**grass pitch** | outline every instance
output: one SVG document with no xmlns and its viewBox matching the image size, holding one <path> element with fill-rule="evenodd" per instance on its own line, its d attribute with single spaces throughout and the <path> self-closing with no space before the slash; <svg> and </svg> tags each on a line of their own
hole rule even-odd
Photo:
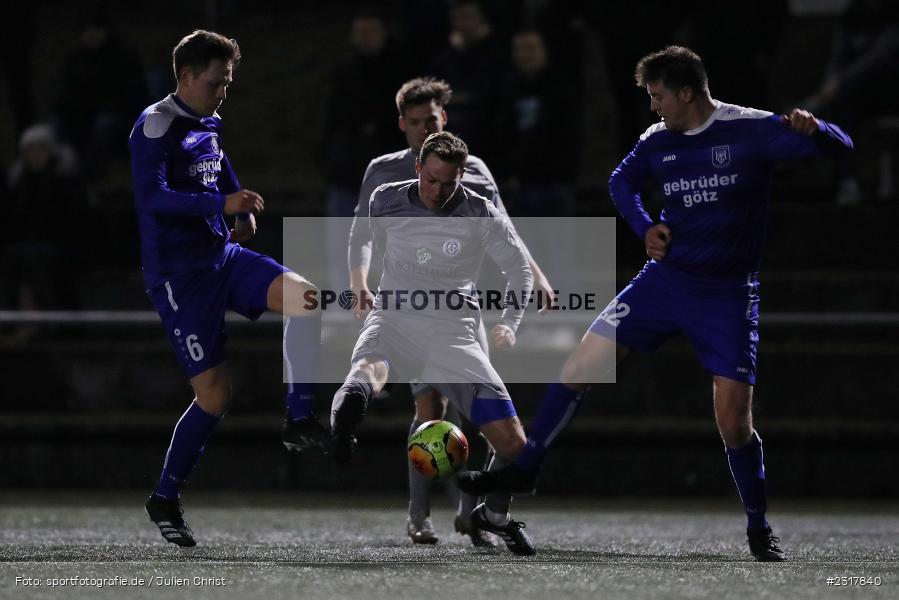
<svg viewBox="0 0 899 600">
<path fill-rule="evenodd" d="M 7 492 L 0 496 L 0 598 L 266 598 L 340 598 L 387 599 L 443 597 L 500 599 L 589 598 L 899 598 L 899 504 L 776 502 L 771 519 L 791 560 L 783 564 L 758 564 L 749 555 L 743 530 L 745 520 L 736 500 L 708 501 L 689 499 L 646 501 L 535 498 L 519 499 L 513 506 L 514 518 L 528 522 L 527 530 L 539 548 L 536 557 L 519 558 L 504 549 L 478 550 L 452 531 L 453 512 L 447 508 L 434 509 L 433 519 L 441 539 L 436 546 L 413 546 L 406 537 L 404 497 L 326 496 L 185 495 L 186 516 L 199 540 L 196 549 L 183 550 L 164 542 L 143 511 L 143 494 L 18 494 Z"/>
</svg>

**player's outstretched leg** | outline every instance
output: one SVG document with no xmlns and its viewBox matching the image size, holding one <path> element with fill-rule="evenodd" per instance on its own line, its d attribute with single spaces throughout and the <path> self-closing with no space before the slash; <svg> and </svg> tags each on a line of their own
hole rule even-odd
<svg viewBox="0 0 899 600">
<path fill-rule="evenodd" d="M 319 370 L 321 346 L 321 311 L 317 303 L 309 303 L 310 294 L 316 298 L 319 291 L 312 283 L 295 273 L 286 272 L 272 282 L 267 293 L 267 307 L 286 316 L 283 333 L 283 351 L 285 379 L 288 385 L 286 401 L 287 408 L 282 431 L 282 440 L 287 450 L 300 451 L 313 447 L 327 451 L 330 436 L 327 430 L 318 421 L 314 411 L 315 385 L 319 378 Z"/>
<path fill-rule="evenodd" d="M 386 365 L 383 361 L 375 364 L 368 362 L 363 359 L 362 363 L 354 366 L 344 383 L 337 391 L 332 399 L 331 420 L 331 440 L 334 457 L 337 462 L 344 463 L 349 462 L 355 450 L 357 443 L 355 432 L 365 416 L 368 404 L 374 393 L 374 376 L 377 371 L 383 370 L 383 379 L 379 377 L 380 383 L 377 388 L 382 387 L 387 371 Z"/>
<path fill-rule="evenodd" d="M 547 450 L 574 417 L 581 402 L 589 389 L 587 382 L 594 381 L 610 372 L 628 353 L 628 349 L 612 340 L 589 331 L 564 364 L 559 382 L 551 384 L 546 391 L 528 433 L 526 444 L 512 464 L 492 472 L 476 471 L 461 473 L 458 478 L 459 488 L 466 492 L 481 495 L 496 491 L 503 491 L 515 494 L 529 494 L 535 491 L 537 473 Z"/>
<path fill-rule="evenodd" d="M 487 471 L 473 471 L 460 473 L 458 477 L 460 489 L 468 493 L 481 495 L 497 491 L 504 491 L 517 494 L 530 494 L 535 492 L 537 472 L 548 447 L 572 419 L 585 393 L 585 386 L 576 389 L 558 382 L 549 386 L 540 405 L 536 416 L 527 435 L 527 442 L 515 462 L 498 469 Z"/>
</svg>

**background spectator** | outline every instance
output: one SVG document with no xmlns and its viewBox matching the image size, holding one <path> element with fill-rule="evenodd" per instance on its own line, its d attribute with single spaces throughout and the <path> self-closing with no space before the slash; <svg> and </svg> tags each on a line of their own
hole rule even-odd
<svg viewBox="0 0 899 600">
<path fill-rule="evenodd" d="M 573 216 L 575 200 L 574 190 L 579 162 L 580 136 L 580 101 L 576 94 L 577 87 L 556 71 L 550 60 L 543 36 L 537 30 L 519 32 L 512 39 L 512 67 L 502 89 L 500 139 L 504 149 L 501 173 L 507 184 L 503 190 L 511 200 L 510 211 L 517 216 Z"/>
<path fill-rule="evenodd" d="M 139 55 L 110 28 L 103 13 L 99 10 L 80 33 L 75 46 L 64 58 L 58 74 L 59 84 L 54 110 L 58 130 L 62 138 L 74 146 L 79 155 L 86 177 L 92 181 L 102 177 L 110 159 L 127 159 L 127 139 L 135 117 L 148 103 L 144 71 Z"/>
<path fill-rule="evenodd" d="M 51 127 L 41 123 L 25 130 L 20 139 L 20 156 L 8 173 L 9 194 L 4 213 L 8 226 L 3 238 L 5 245 L 0 253 L 0 279 L 3 283 L 0 301 L 4 307 L 26 310 L 69 308 L 77 306 L 77 293 L 74 287 L 79 241 L 85 233 L 88 224 L 86 194 L 72 149 L 58 142 Z M 16 336 L 26 337 L 34 331 L 29 328 L 18 328 Z M 84 272 L 84 267 L 78 267 L 81 276 Z"/>
<path fill-rule="evenodd" d="M 448 44 L 434 59 L 428 74 L 447 81 L 453 89 L 453 101 L 447 110 L 452 131 L 466 141 L 472 152 L 483 158 L 488 165 L 498 158 L 496 128 L 498 105 L 496 100 L 508 63 L 507 53 L 501 40 L 496 36 L 479 3 L 472 0 L 464 0 L 453 4 L 449 10 L 451 29 Z"/>
<path fill-rule="evenodd" d="M 396 91 L 409 74 L 405 51 L 390 37 L 384 18 L 376 12 L 360 12 L 353 19 L 350 26 L 351 55 L 348 61 L 337 68 L 332 75 L 326 102 L 323 137 L 319 144 L 318 159 L 327 184 L 326 209 L 328 217 L 352 217 L 358 198 L 359 189 L 366 166 L 371 159 L 396 149 L 402 140 L 397 128 L 397 112 L 393 100 Z M 342 290 L 347 286 L 346 243 L 349 233 L 349 220 L 331 219 L 329 223 L 330 256 L 336 257 L 331 269 L 332 288 Z"/>
</svg>

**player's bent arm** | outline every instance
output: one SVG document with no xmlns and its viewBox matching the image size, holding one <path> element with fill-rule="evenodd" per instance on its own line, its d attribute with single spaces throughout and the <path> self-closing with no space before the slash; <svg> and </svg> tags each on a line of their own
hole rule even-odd
<svg viewBox="0 0 899 600">
<path fill-rule="evenodd" d="M 222 169 L 219 175 L 217 187 L 220 192 L 226 195 L 233 193 L 240 190 L 241 186 L 228 157 L 222 151 L 221 165 Z"/>
<path fill-rule="evenodd" d="M 854 143 L 850 136 L 837 125 L 817 118 L 818 129 L 812 135 L 812 139 L 822 151 L 828 154 L 840 154 L 854 149 Z"/>
<path fill-rule="evenodd" d="M 522 250 L 525 252 L 530 267 L 534 276 L 534 289 L 541 291 L 544 303 L 540 312 L 542 313 L 552 308 L 554 301 L 554 295 L 552 286 L 548 279 L 533 257 L 523 239 L 519 236 Z M 504 217 L 509 220 L 510 225 L 515 233 L 518 235 L 504 204 L 501 199 L 497 185 L 491 173 L 482 160 L 482 173 L 491 183 L 495 192 L 490 200 L 499 212 Z"/>
<path fill-rule="evenodd" d="M 381 263 L 386 249 L 387 236 L 379 217 L 382 213 L 382 202 L 378 196 L 377 188 L 372 194 L 368 207 L 368 217 L 365 219 L 371 242 L 370 243 L 371 252 L 370 257 L 370 261 L 375 260 Z M 367 287 L 368 267 L 368 263 L 365 267 L 357 266 L 358 270 L 357 276 L 364 275 Z"/>
<path fill-rule="evenodd" d="M 378 186 L 374 170 L 375 161 L 371 161 L 366 169 L 360 190 L 348 241 L 348 266 L 351 271 L 356 268 L 364 268 L 366 277 L 370 265 L 372 252 L 371 243 L 371 231 L 368 219 L 370 212 L 370 204 L 372 195 Z"/>
<path fill-rule="evenodd" d="M 762 121 L 759 126 L 763 128 L 765 157 L 772 162 L 805 158 L 821 154 L 838 155 L 847 152 L 853 148 L 853 140 L 836 125 L 816 118 L 810 113 L 795 108 L 789 115 L 773 115 Z"/>
<path fill-rule="evenodd" d="M 357 269 L 364 270 L 366 278 L 370 267 L 372 250 L 371 231 L 367 215 L 361 215 L 357 214 L 352 221 L 349 234 L 347 255 L 348 267 L 352 276 L 352 272 Z"/>
<path fill-rule="evenodd" d="M 350 285 L 353 290 L 368 289 L 368 280 L 369 270 L 368 266 L 363 267 L 361 266 L 356 268 L 350 269 Z"/>
<path fill-rule="evenodd" d="M 640 190 L 649 177 L 649 168 L 648 163 L 641 151 L 641 142 L 639 142 L 632 152 L 621 162 L 611 174 L 608 184 L 609 192 L 614 205 L 622 217 L 641 240 L 645 239 L 646 231 L 653 226 L 653 221 L 645 209 L 641 199 Z"/>
<path fill-rule="evenodd" d="M 539 312 L 545 313 L 552 308 L 555 302 L 555 292 L 550 282 L 542 270 L 527 250 L 522 240 L 522 246 L 528 256 L 528 263 L 534 277 L 533 290 L 541 292 L 541 296 L 542 306 Z"/>
<path fill-rule="evenodd" d="M 544 312 L 552 307 L 554 300 L 554 295 L 552 286 L 548 279 L 533 257 L 524 241 L 518 233 L 508 214 L 504 212 L 505 208 L 498 204 L 493 204 L 497 209 L 508 222 L 510 228 L 518 239 L 521 249 L 524 253 L 534 278 L 533 288 L 542 292 L 542 299 L 544 302 L 541 312 Z"/>
<path fill-rule="evenodd" d="M 488 223 L 490 227 L 486 242 L 486 252 L 499 268 L 507 280 L 505 296 L 507 300 L 501 316 L 501 323 L 509 327 L 513 332 L 517 331 L 524 314 L 534 283 L 534 277 L 529 264 L 528 258 L 521 246 L 520 239 L 511 227 L 508 220 L 495 213 Z M 509 298 L 511 292 L 515 298 Z"/>
<path fill-rule="evenodd" d="M 367 314 L 371 311 L 374 305 L 374 295 L 369 288 L 367 283 L 368 275 L 368 269 L 357 268 L 350 271 L 350 289 L 357 299 L 353 309 L 354 316 L 358 319 L 364 319 Z"/>
<path fill-rule="evenodd" d="M 241 186 L 228 156 L 223 152 L 221 162 L 222 170 L 219 175 L 217 186 L 218 190 L 227 196 L 228 195 L 241 190 Z M 247 212 L 245 213 L 238 213 L 235 217 L 240 221 L 245 221 L 250 219 L 253 213 Z M 255 217 L 252 224 L 252 232 L 249 237 L 251 238 L 255 235 L 256 229 Z"/>
<path fill-rule="evenodd" d="M 508 218 L 509 214 L 501 198 L 498 185 L 492 173 L 482 159 L 473 157 L 469 157 L 469 161 L 466 165 L 466 171 L 470 169 L 485 179 L 488 183 L 485 190 L 485 195 L 499 211 L 500 213 Z"/>
<path fill-rule="evenodd" d="M 137 208 L 146 213 L 158 215 L 187 216 L 208 216 L 222 213 L 225 205 L 225 196 L 217 193 L 188 193 L 174 191 L 169 187 L 166 170 L 165 151 L 160 140 L 145 139 L 131 143 L 132 161 L 132 175 Z"/>
</svg>

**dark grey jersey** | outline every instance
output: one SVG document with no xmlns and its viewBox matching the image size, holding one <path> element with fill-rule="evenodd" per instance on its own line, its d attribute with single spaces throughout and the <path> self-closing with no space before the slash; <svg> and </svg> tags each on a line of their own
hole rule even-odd
<svg viewBox="0 0 899 600">
<path fill-rule="evenodd" d="M 349 268 L 369 267 L 371 258 L 371 240 L 369 228 L 360 225 L 358 217 L 366 215 L 371 195 L 378 186 L 392 182 L 405 181 L 416 177 L 415 164 L 417 153 L 410 148 L 401 151 L 383 155 L 372 160 L 366 169 L 360 190 L 357 206 L 354 212 L 355 216 L 351 229 L 349 241 L 348 260 Z M 462 184 L 493 203 L 502 215 L 507 215 L 496 182 L 483 160 L 474 155 L 469 155 L 462 179 Z"/>
<path fill-rule="evenodd" d="M 380 185 L 371 195 L 368 220 L 376 256 L 383 256 L 383 271 L 374 311 L 449 320 L 478 313 L 476 281 L 486 254 L 495 262 L 507 279 L 507 290 L 515 294 L 518 301 L 504 305 L 501 321 L 516 330 L 522 318 L 533 284 L 533 278 L 526 253 L 509 219 L 484 197 L 462 184 L 442 208 L 432 211 L 423 204 L 418 193 L 418 179 Z M 461 311 L 450 306 L 453 299 L 463 303 Z M 401 301 L 399 294 L 406 294 L 405 301 Z"/>
</svg>

